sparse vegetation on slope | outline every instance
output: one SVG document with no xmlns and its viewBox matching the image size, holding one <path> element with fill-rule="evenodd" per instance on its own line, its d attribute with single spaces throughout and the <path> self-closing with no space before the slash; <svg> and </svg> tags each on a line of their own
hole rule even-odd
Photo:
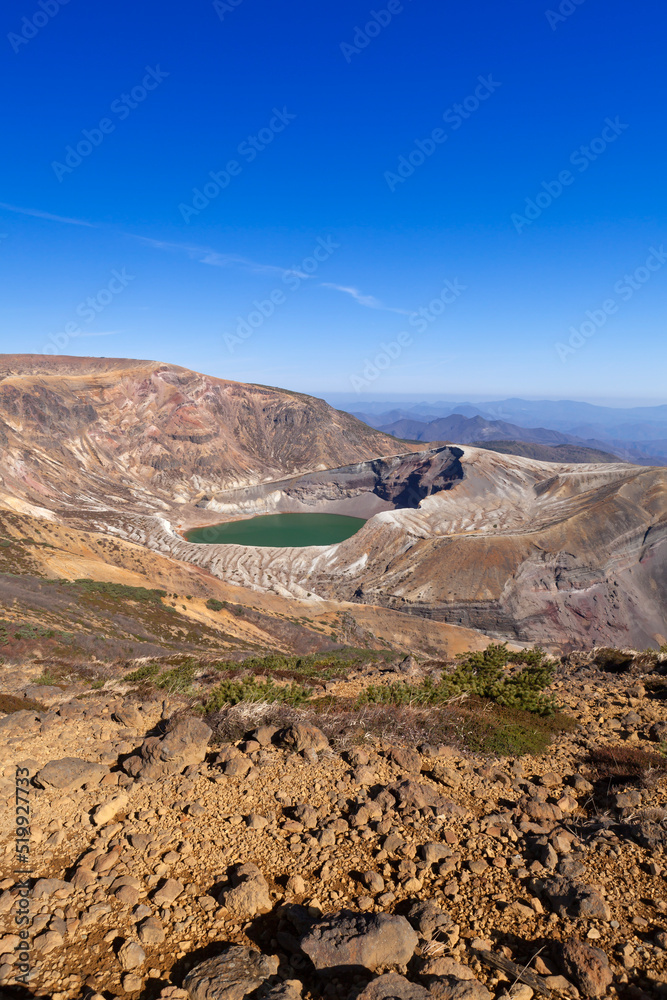
<svg viewBox="0 0 667 1000">
<path fill-rule="evenodd" d="M 167 592 L 159 589 L 151 589 L 110 582 L 102 582 L 84 578 L 71 582 L 66 580 L 60 581 L 67 585 L 77 586 L 82 594 L 102 594 L 115 599 L 146 602 L 159 604 L 162 598 L 167 598 Z"/>
<path fill-rule="evenodd" d="M 233 706 L 243 702 L 254 702 L 279 703 L 296 707 L 305 703 L 311 696 L 312 692 L 298 684 L 278 685 L 271 678 L 261 680 L 251 676 L 236 680 L 226 680 L 215 686 L 208 697 L 203 709 L 206 714 L 214 713 L 229 705 Z"/>
<path fill-rule="evenodd" d="M 650 785 L 658 777 L 664 776 L 667 772 L 667 757 L 659 753 L 639 747 L 619 745 L 609 745 L 593 748 L 590 753 L 589 761 L 598 777 L 616 785 L 635 784 Z"/>
<path fill-rule="evenodd" d="M 218 662 L 214 666 L 220 670 L 244 670 L 254 674 L 286 678 L 290 677 L 326 680 L 346 675 L 350 670 L 363 664 L 370 664 L 389 661 L 396 658 L 396 653 L 391 649 L 379 650 L 344 647 L 327 652 L 310 654 L 303 656 L 288 656 L 274 653 L 260 657 L 250 657 L 239 662 L 230 660 Z"/>
<path fill-rule="evenodd" d="M 283 685 L 287 681 L 322 683 L 333 678 L 345 678 L 352 668 L 386 661 L 397 656 L 391 650 L 373 651 L 351 647 L 334 650 L 328 653 L 299 656 L 274 653 L 237 660 L 233 659 L 218 660 L 193 656 L 177 656 L 145 663 L 123 676 L 124 683 L 141 684 L 144 689 L 152 688 L 182 694 L 198 700 L 198 704 L 204 706 L 206 712 L 214 712 L 226 704 L 235 704 L 241 701 L 281 701 L 294 705 L 302 703 L 314 695 L 314 690 L 297 683 L 286 689 Z M 220 673 L 228 674 L 227 679 L 211 686 Z"/>
<path fill-rule="evenodd" d="M 442 706 L 464 696 L 473 695 L 488 699 L 505 708 L 512 708 L 544 716 L 555 715 L 556 704 L 552 696 L 543 693 L 553 680 L 553 667 L 545 662 L 542 650 L 535 649 L 523 654 L 512 654 L 505 644 L 491 644 L 485 651 L 468 655 L 450 672 L 444 672 L 438 681 L 428 678 L 416 685 L 400 682 L 385 686 L 370 686 L 360 695 L 359 704 L 383 704 L 425 706 Z M 516 662 L 520 657 L 526 662 L 522 669 L 508 674 L 505 669 L 510 662 Z"/>
</svg>

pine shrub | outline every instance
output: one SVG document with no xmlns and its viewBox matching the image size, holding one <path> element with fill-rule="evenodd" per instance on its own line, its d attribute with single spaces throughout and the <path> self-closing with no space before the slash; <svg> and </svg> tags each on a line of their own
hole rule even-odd
<svg viewBox="0 0 667 1000">
<path fill-rule="evenodd" d="M 208 714 L 216 712 L 227 706 L 239 704 L 241 702 L 256 702 L 281 703 L 296 707 L 308 700 L 311 692 L 296 683 L 284 686 L 276 685 L 270 678 L 265 680 L 252 676 L 234 680 L 225 680 L 213 688 L 204 706 L 204 712 Z"/>
<path fill-rule="evenodd" d="M 543 693 L 553 680 L 553 669 L 544 659 L 544 652 L 538 648 L 520 653 L 523 668 L 510 674 L 507 669 L 508 662 L 517 662 L 516 654 L 507 650 L 506 644 L 492 644 L 483 651 L 467 654 L 450 673 L 445 674 L 436 682 L 429 678 L 416 685 L 400 682 L 384 686 L 370 686 L 360 696 L 358 704 L 374 704 L 428 706 L 442 706 L 463 695 L 473 695 L 490 700 L 503 707 L 518 709 L 549 717 L 556 712 L 554 697 Z"/>
</svg>

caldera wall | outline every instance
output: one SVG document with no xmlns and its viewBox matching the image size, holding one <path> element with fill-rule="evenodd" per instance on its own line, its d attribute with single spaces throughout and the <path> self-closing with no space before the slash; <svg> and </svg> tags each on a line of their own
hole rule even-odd
<svg viewBox="0 0 667 1000">
<path fill-rule="evenodd" d="M 207 513 L 200 523 L 207 524 L 269 513 L 328 513 L 359 517 L 368 519 L 379 512 L 401 508 L 417 508 L 424 498 L 434 493 L 449 489 L 463 478 L 462 450 L 454 447 L 441 447 L 416 453 L 315 472 L 254 486 L 226 491 L 203 497 L 197 505 L 198 510 L 190 513 L 188 527 L 192 527 L 200 511 Z"/>
</svg>

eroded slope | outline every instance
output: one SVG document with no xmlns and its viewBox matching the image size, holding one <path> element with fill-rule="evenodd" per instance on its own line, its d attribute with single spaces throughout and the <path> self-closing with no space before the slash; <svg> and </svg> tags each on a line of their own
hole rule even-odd
<svg viewBox="0 0 667 1000">
<path fill-rule="evenodd" d="M 0 444 L 3 453 L 2 488 L 6 504 L 25 508 L 26 503 L 56 511 L 84 511 L 112 505 L 144 510 L 170 509 L 213 492 L 398 453 L 410 449 L 320 400 L 298 393 L 213 378 L 172 365 L 153 362 L 94 359 L 4 356 L 0 384 Z"/>
</svg>

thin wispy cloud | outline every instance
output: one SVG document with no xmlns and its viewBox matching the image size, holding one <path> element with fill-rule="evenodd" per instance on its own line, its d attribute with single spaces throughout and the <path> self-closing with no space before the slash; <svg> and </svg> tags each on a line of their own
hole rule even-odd
<svg viewBox="0 0 667 1000">
<path fill-rule="evenodd" d="M 148 247 L 167 252 L 178 252 L 187 254 L 189 258 L 205 265 L 223 268 L 240 267 L 252 273 L 277 274 L 282 278 L 293 273 L 303 280 L 311 279 L 313 275 L 302 272 L 299 268 L 288 268 L 278 265 L 255 261 L 234 253 L 223 253 L 212 248 L 194 244 L 169 241 L 120 231 L 118 235 L 134 240 Z M 320 287 L 325 287 L 351 296 L 359 305 L 376 310 L 390 312 L 402 315 L 412 315 L 411 311 L 388 306 L 374 296 L 365 294 L 353 286 L 344 286 L 333 283 L 320 282 Z M 83 220 L 65 217 L 37 209 L 19 207 L 0 202 L 0 208 L 11 212 L 54 222 L 99 229 L 105 227 Z"/>
<path fill-rule="evenodd" d="M 125 232 L 121 232 L 117 234 L 137 241 L 155 249 L 169 251 L 184 252 L 193 259 L 199 259 L 201 263 L 224 267 L 233 266 L 244 266 L 251 270 L 262 271 L 276 271 L 280 273 L 287 273 L 286 269 L 258 263 L 234 254 L 223 254 L 206 247 L 167 241 Z M 0 209 L 19 214 L 55 222 L 98 229 L 103 227 L 84 220 L 61 216 L 40 210 L 11 205 L 7 203 L 0 203 Z"/>
<path fill-rule="evenodd" d="M 185 253 L 192 259 L 204 264 L 223 268 L 240 267 L 254 273 L 266 273 L 277 274 L 283 277 L 290 274 L 296 274 L 302 279 L 313 277 L 296 269 L 254 261 L 237 254 L 220 252 L 208 247 L 162 240 L 126 232 L 120 232 L 117 234 L 138 241 L 144 245 L 159 250 Z M 99 229 L 105 227 L 83 220 L 65 217 L 37 209 L 19 207 L 0 202 L 0 208 L 11 212 L 50 221 Z"/>
<path fill-rule="evenodd" d="M 240 256 L 231 254 L 222 254 L 215 251 L 210 251 L 202 258 L 200 262 L 214 266 L 224 267 L 239 266 L 255 273 L 265 273 L 278 274 L 282 277 L 288 274 L 295 274 L 304 279 L 312 276 L 310 276 L 297 269 L 280 267 L 282 266 L 256 262 Z"/>
<path fill-rule="evenodd" d="M 4 203 L 0 203 L 0 209 L 15 213 L 66 224 L 94 228 L 99 228 L 87 221 L 65 217 L 35 209 L 25 208 Z"/>
<path fill-rule="evenodd" d="M 322 287 L 329 288 L 349 295 L 359 304 L 367 308 L 383 311 L 393 312 L 402 315 L 412 315 L 412 311 L 387 306 L 374 296 L 364 294 L 357 288 L 350 286 L 342 286 L 334 283 L 322 282 Z"/>
<path fill-rule="evenodd" d="M 223 268 L 240 267 L 255 273 L 265 273 L 278 274 L 282 277 L 293 272 L 303 279 L 310 276 L 292 268 L 286 268 L 281 266 L 254 261 L 237 254 L 220 252 L 208 247 L 204 247 L 186 243 L 185 244 L 155 239 L 139 235 L 125 233 L 125 235 L 155 249 L 187 253 L 190 258 L 207 265 Z"/>
</svg>

